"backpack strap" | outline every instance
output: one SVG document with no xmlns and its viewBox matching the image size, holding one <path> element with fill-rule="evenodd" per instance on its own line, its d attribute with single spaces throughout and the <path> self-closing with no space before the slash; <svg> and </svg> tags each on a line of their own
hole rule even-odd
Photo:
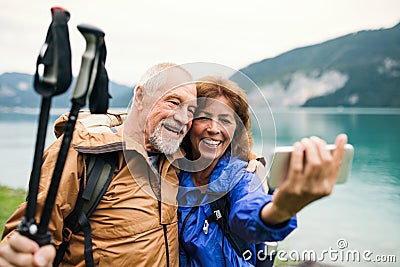
<svg viewBox="0 0 400 267">
<path fill-rule="evenodd" d="M 116 153 L 107 153 L 103 154 L 89 154 L 89 162 L 86 186 L 82 196 L 84 203 L 82 208 L 87 217 L 90 217 L 97 206 L 108 187 L 112 179 L 113 174 L 117 164 L 117 157 Z"/>
<path fill-rule="evenodd" d="M 209 223 L 213 222 L 217 222 L 222 231 L 224 236 L 225 236 L 232 246 L 237 254 L 244 258 L 243 259 L 252 264 L 252 254 L 249 243 L 248 243 L 233 232 L 231 230 L 228 223 L 229 213 L 230 211 L 228 199 L 228 194 L 225 194 L 224 196 L 210 203 L 212 214 L 208 216 L 204 223 L 203 228 L 203 232 L 208 235 L 208 229 Z M 265 243 L 256 244 L 256 251 L 258 251 L 256 258 L 256 267 L 273 267 L 274 262 L 276 254 L 270 255 L 269 256 L 268 251 L 265 246 L 267 246 L 269 242 L 263 242 Z M 276 251 L 276 247 L 273 247 L 274 251 Z M 267 252 L 267 255 L 262 254 Z"/>
<path fill-rule="evenodd" d="M 231 231 L 228 223 L 229 213 L 229 204 L 227 199 L 229 194 L 225 194 L 224 196 L 210 203 L 210 206 L 212 210 L 212 214 L 208 216 L 206 220 L 203 227 L 203 231 L 206 235 L 208 232 L 208 224 L 212 222 L 217 222 L 224 235 L 228 240 L 238 255 L 240 255 L 245 261 L 251 262 L 252 256 L 253 256 L 248 243 L 238 236 L 238 235 Z"/>
<path fill-rule="evenodd" d="M 94 266 L 92 247 L 92 240 L 90 223 L 88 219 L 96 208 L 109 185 L 112 179 L 118 160 L 115 152 L 99 154 L 86 154 L 86 163 L 87 169 L 86 186 L 83 184 L 85 179 L 81 179 L 79 192 L 76 203 L 73 211 L 65 218 L 63 232 L 63 241 L 57 251 L 53 266 L 58 266 L 62 260 L 72 235 L 77 233 L 82 230 L 84 234 L 84 252 L 86 267 Z"/>
</svg>

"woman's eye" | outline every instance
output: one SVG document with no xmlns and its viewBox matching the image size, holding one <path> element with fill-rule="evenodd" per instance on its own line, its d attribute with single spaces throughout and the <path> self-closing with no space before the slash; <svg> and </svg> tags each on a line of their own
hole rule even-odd
<svg viewBox="0 0 400 267">
<path fill-rule="evenodd" d="M 222 119 L 220 120 L 223 124 L 228 125 L 226 124 L 231 124 L 231 121 L 227 119 Z"/>
<path fill-rule="evenodd" d="M 211 118 L 204 116 L 200 116 L 195 118 L 197 119 L 195 120 L 204 121 L 208 120 Z"/>
</svg>

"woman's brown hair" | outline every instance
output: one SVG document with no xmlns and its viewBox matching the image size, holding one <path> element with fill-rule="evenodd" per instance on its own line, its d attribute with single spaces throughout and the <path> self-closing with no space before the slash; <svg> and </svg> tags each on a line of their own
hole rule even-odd
<svg viewBox="0 0 400 267">
<path fill-rule="evenodd" d="M 230 146 L 232 155 L 240 158 L 243 160 L 248 161 L 251 148 L 253 144 L 253 140 L 251 134 L 251 124 L 248 101 L 244 90 L 238 86 L 235 82 L 218 77 L 208 76 L 201 79 L 196 84 L 197 93 L 199 108 L 202 106 L 202 99 L 206 101 L 210 98 L 214 99 L 220 96 L 224 97 L 231 102 L 233 109 L 237 116 L 234 117 L 241 120 L 236 122 L 237 126 L 235 133 Z"/>
</svg>

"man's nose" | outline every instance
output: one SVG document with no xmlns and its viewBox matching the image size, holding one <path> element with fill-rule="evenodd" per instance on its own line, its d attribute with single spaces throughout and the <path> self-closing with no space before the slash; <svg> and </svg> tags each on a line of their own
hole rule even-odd
<svg viewBox="0 0 400 267">
<path fill-rule="evenodd" d="M 183 125 L 188 123 L 192 118 L 189 114 L 191 114 L 190 113 L 185 106 L 179 106 L 174 112 L 173 118 L 177 121 L 181 123 Z"/>
</svg>

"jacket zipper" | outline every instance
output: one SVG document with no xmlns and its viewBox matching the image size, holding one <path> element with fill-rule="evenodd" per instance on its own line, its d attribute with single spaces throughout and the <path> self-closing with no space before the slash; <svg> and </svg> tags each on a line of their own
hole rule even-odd
<svg viewBox="0 0 400 267">
<path fill-rule="evenodd" d="M 188 220 L 191 215 L 195 212 L 198 207 L 197 205 L 193 207 L 192 207 L 190 211 L 185 218 L 182 224 L 182 229 L 181 227 L 180 235 L 179 239 L 182 247 L 185 252 L 187 257 L 186 258 L 186 266 L 190 266 L 190 255 L 185 248 L 183 241 L 183 236 L 184 230 L 186 226 Z"/>
<path fill-rule="evenodd" d="M 168 267 L 170 266 L 169 253 L 168 239 L 167 234 L 167 226 L 164 224 L 162 224 L 163 228 L 164 238 L 165 249 L 166 255 L 166 266 Z M 161 221 L 161 202 L 162 201 L 158 200 L 158 207 L 160 219 Z"/>
<path fill-rule="evenodd" d="M 150 184 L 150 188 L 151 188 L 155 196 L 157 197 L 158 201 L 158 209 L 160 221 L 161 222 L 161 199 L 160 201 L 161 195 L 161 180 L 157 175 L 158 181 L 158 187 L 160 191 L 160 195 L 156 194 L 156 192 L 154 191 L 152 183 L 151 184 L 150 169 L 148 165 L 147 164 L 147 168 L 148 180 Z M 170 267 L 169 250 L 168 240 L 167 231 L 167 226 L 164 224 L 162 224 L 164 237 L 164 241 L 166 257 L 166 267 Z"/>
<path fill-rule="evenodd" d="M 167 234 L 167 227 L 164 223 L 163 226 L 164 233 L 165 245 L 166 253 L 167 265 L 165 266 L 169 267 L 170 266 L 169 261 L 169 248 Z"/>
</svg>

